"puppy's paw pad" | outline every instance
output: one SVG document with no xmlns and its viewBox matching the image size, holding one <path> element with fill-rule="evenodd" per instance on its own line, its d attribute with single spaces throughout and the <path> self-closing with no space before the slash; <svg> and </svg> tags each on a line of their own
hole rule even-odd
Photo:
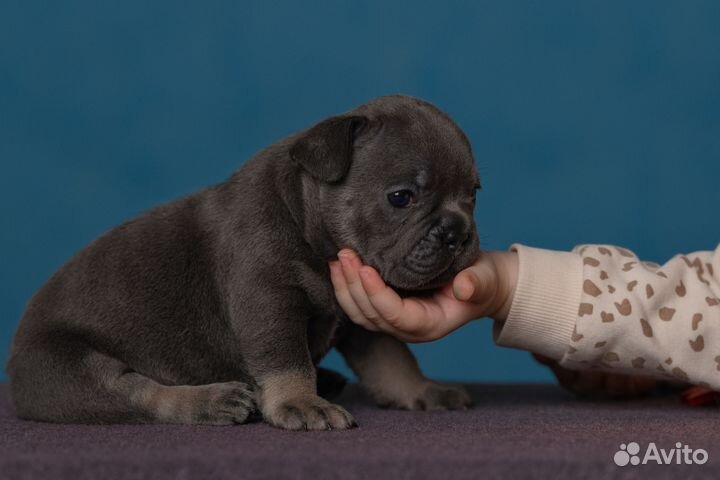
<svg viewBox="0 0 720 480">
<path fill-rule="evenodd" d="M 274 426 L 290 430 L 336 430 L 352 428 L 356 426 L 355 419 L 343 408 L 329 402 L 317 396 L 307 396 L 287 400 L 265 414 L 266 420 Z"/>
<path fill-rule="evenodd" d="M 440 384 L 441 383 L 430 382 L 419 396 L 414 401 L 411 410 L 454 410 L 465 409 L 472 404 L 472 400 L 469 394 L 463 387 Z"/>
</svg>

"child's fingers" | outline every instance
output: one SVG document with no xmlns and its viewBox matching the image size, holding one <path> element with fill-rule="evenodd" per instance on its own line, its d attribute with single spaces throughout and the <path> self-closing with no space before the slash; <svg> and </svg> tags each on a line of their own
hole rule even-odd
<svg viewBox="0 0 720 480">
<path fill-rule="evenodd" d="M 403 320 L 404 307 L 402 298 L 391 288 L 386 285 L 378 273 L 371 267 L 367 266 L 363 266 L 359 272 L 362 284 L 370 302 L 381 318 L 391 326 L 403 330 Z"/>
<path fill-rule="evenodd" d="M 353 322 L 369 330 L 378 331 L 378 328 L 371 322 L 366 319 L 352 297 L 349 290 L 339 262 L 334 261 L 329 264 L 331 279 L 337 300 L 343 310 Z"/>
<path fill-rule="evenodd" d="M 427 327 L 429 320 L 425 314 L 425 310 L 410 302 L 401 298 L 394 289 L 386 285 L 379 274 L 371 267 L 363 266 L 360 271 L 361 280 L 370 301 L 380 316 L 376 324 L 382 330 L 406 342 L 423 342 L 431 340 L 424 331 L 422 327 Z"/>
<path fill-rule="evenodd" d="M 380 316 L 370 302 L 362 284 L 359 274 L 359 271 L 362 264 L 360 260 L 355 253 L 349 250 L 341 250 L 338 254 L 342 268 L 342 272 L 350 294 L 354 302 L 362 313 L 365 318 L 371 322 L 378 324 Z"/>
</svg>

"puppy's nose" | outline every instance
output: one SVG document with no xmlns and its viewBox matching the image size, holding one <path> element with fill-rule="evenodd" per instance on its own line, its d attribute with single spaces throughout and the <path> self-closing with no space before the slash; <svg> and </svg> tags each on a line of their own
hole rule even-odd
<svg viewBox="0 0 720 480">
<path fill-rule="evenodd" d="M 467 239 L 469 234 L 466 223 L 460 215 L 456 214 L 448 214 L 442 218 L 439 224 L 434 227 L 431 232 L 438 240 L 442 241 L 451 253 L 456 251 Z"/>
</svg>

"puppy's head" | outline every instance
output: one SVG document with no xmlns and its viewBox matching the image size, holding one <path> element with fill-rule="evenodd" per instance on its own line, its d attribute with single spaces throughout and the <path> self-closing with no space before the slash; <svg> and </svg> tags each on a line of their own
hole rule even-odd
<svg viewBox="0 0 720 480">
<path fill-rule="evenodd" d="M 403 290 L 430 289 L 446 283 L 475 260 L 479 253 L 479 242 L 473 214 L 479 179 L 469 142 L 457 125 L 446 115 L 430 104 L 410 97 L 394 96 L 379 98 L 344 115 L 327 119 L 300 135 L 290 148 L 291 158 L 306 171 L 313 186 L 318 211 L 329 243 L 337 248 L 351 248 L 360 254 L 364 262 L 376 268 L 388 284 Z"/>
</svg>

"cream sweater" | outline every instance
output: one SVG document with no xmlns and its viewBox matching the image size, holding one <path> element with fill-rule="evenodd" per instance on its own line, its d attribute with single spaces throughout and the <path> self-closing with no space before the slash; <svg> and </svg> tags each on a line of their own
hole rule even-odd
<svg viewBox="0 0 720 480">
<path fill-rule="evenodd" d="M 519 277 L 510 312 L 505 323 L 496 322 L 494 329 L 495 340 L 498 345 L 527 350 L 558 360 L 563 367 L 574 369 L 597 368 L 615 373 L 642 374 L 662 378 L 672 378 L 720 390 L 720 244 L 715 250 L 675 256 L 662 266 L 642 261 L 633 253 L 623 248 L 606 245 L 579 245 L 570 253 L 537 249 L 516 244 L 511 247 L 519 255 Z"/>
</svg>

